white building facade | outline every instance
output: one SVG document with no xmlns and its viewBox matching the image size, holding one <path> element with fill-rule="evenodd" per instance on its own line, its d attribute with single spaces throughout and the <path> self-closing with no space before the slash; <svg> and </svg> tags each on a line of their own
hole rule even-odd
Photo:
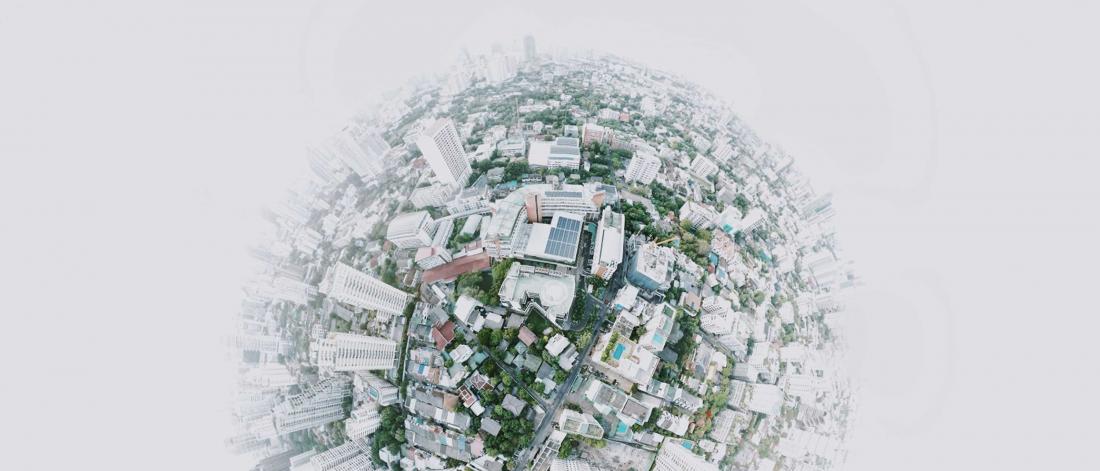
<svg viewBox="0 0 1100 471">
<path fill-rule="evenodd" d="M 435 121 L 424 129 L 417 141 L 417 145 L 438 179 L 445 184 L 452 184 L 465 185 L 472 170 L 467 160 L 461 138 L 458 133 L 452 120 L 444 118 Z"/>
<path fill-rule="evenodd" d="M 318 367 L 331 369 L 337 371 L 385 370 L 394 368 L 398 360 L 398 343 L 392 340 L 383 338 L 342 332 L 343 333 L 330 333 L 327 338 L 316 340 L 310 346 L 312 360 Z"/>
<path fill-rule="evenodd" d="M 638 182 L 647 185 L 653 182 L 657 175 L 661 167 L 661 162 L 660 158 L 652 154 L 644 153 L 639 152 L 635 154 L 627 166 L 624 179 L 628 182 Z"/>
<path fill-rule="evenodd" d="M 392 315 L 401 314 L 409 300 L 409 294 L 387 284 L 378 279 L 361 272 L 343 263 L 337 263 L 327 272 L 319 291 L 340 302 L 364 309 L 374 310 Z"/>
</svg>

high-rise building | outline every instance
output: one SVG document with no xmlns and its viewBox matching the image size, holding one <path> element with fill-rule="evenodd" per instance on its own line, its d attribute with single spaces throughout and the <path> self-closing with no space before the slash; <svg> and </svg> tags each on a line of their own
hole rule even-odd
<svg viewBox="0 0 1100 471">
<path fill-rule="evenodd" d="M 394 315 L 401 313 L 404 309 L 409 299 L 408 293 L 384 283 L 380 280 L 359 271 L 343 263 L 336 263 L 326 274 L 319 288 L 322 293 L 335 300 L 360 308 L 380 311 L 387 314 Z"/>
<path fill-rule="evenodd" d="M 456 185 L 437 184 L 416 188 L 411 195 L 410 200 L 416 208 L 435 207 L 446 205 L 451 200 L 457 189 Z"/>
<path fill-rule="evenodd" d="M 379 406 L 385 407 L 400 402 L 399 388 L 393 384 L 367 371 L 360 371 L 355 373 L 354 381 L 357 398 L 377 402 Z"/>
<path fill-rule="evenodd" d="M 706 178 L 718 172 L 719 168 L 716 164 L 709 159 L 701 155 L 699 155 L 692 160 L 690 164 L 690 169 L 692 173 L 702 178 Z"/>
<path fill-rule="evenodd" d="M 672 277 L 671 270 L 675 256 L 672 250 L 667 247 L 659 246 L 651 242 L 637 247 L 634 255 L 631 259 L 629 268 L 626 274 L 629 281 L 636 286 L 650 290 L 667 289 Z"/>
<path fill-rule="evenodd" d="M 272 415 L 276 432 L 282 435 L 323 425 L 346 418 L 348 413 L 344 406 L 344 400 L 351 396 L 351 382 L 346 376 L 339 376 L 325 379 L 305 388 L 304 392 L 290 396 L 284 401 L 273 408 Z"/>
<path fill-rule="evenodd" d="M 313 467 L 314 471 L 332 471 L 342 464 L 347 462 L 358 456 L 362 456 L 362 451 L 358 445 L 353 442 L 349 441 L 338 446 L 334 447 L 312 456 L 309 460 Z"/>
<path fill-rule="evenodd" d="M 535 39 L 532 35 L 527 35 L 524 39 L 524 44 L 525 60 L 529 62 L 534 60 L 537 55 Z"/>
<path fill-rule="evenodd" d="M 336 134 L 321 143 L 310 148 L 314 163 L 317 167 L 331 169 L 335 166 L 341 164 L 351 169 L 361 177 L 368 179 L 378 177 L 384 170 L 384 156 L 390 149 L 389 145 L 377 130 L 366 128 L 358 128 L 349 125 Z"/>
<path fill-rule="evenodd" d="M 683 445 L 683 441 L 670 438 L 666 438 L 660 448 L 653 466 L 653 471 L 719 471 L 718 467 L 708 462 L 702 457 L 695 454 Z"/>
<path fill-rule="evenodd" d="M 432 241 L 431 231 L 434 221 L 427 211 L 417 211 L 398 215 L 391 220 L 387 228 L 386 239 L 399 248 L 406 249 L 423 247 L 431 245 Z"/>
<path fill-rule="evenodd" d="M 605 279 L 610 279 L 622 261 L 623 252 L 625 219 L 623 214 L 612 212 L 611 207 L 607 206 L 602 211 L 597 229 L 592 261 L 592 274 Z"/>
<path fill-rule="evenodd" d="M 440 181 L 446 184 L 456 184 L 464 186 L 472 170 L 467 160 L 462 141 L 452 120 L 448 118 L 438 119 L 426 127 L 421 133 L 417 141 L 417 146 L 423 154 L 433 172 Z"/>
<path fill-rule="evenodd" d="M 657 156 L 647 153 L 638 152 L 631 159 L 626 169 L 625 178 L 626 182 L 638 182 L 647 185 L 653 182 L 661 167 L 661 160 Z"/>
<path fill-rule="evenodd" d="M 352 411 L 350 418 L 345 421 L 346 430 L 345 428 L 346 436 L 351 440 L 357 442 L 366 438 L 380 428 L 380 416 L 377 404 L 367 404 Z"/>
<path fill-rule="evenodd" d="M 709 206 L 688 200 L 684 203 L 679 212 L 679 217 L 681 221 L 688 221 L 691 225 L 701 228 L 706 228 L 712 226 L 714 222 L 718 219 L 718 214 L 714 209 Z"/>
<path fill-rule="evenodd" d="M 327 338 L 315 340 L 310 347 L 313 362 L 319 367 L 332 369 L 336 371 L 387 370 L 395 367 L 398 359 L 398 344 L 393 340 L 377 337 L 348 333 L 330 333 Z"/>
</svg>

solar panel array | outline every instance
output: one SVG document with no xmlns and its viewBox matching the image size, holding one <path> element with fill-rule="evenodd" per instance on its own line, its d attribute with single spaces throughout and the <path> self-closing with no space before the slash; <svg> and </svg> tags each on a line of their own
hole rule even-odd
<svg viewBox="0 0 1100 471">
<path fill-rule="evenodd" d="M 572 259 L 576 257 L 577 246 L 582 225 L 582 222 L 572 219 L 559 217 L 555 225 L 550 230 L 545 250 L 544 252 L 551 255 Z"/>
</svg>

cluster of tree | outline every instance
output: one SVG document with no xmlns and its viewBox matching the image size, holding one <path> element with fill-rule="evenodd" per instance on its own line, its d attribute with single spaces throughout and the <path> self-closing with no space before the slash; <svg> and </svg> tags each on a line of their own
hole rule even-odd
<svg viewBox="0 0 1100 471">
<path fill-rule="evenodd" d="M 671 189 L 659 183 L 655 182 L 651 184 L 651 190 L 650 199 L 660 214 L 664 215 L 670 212 L 675 213 L 679 211 L 680 207 L 684 205 L 684 200 L 680 197 Z"/>
<path fill-rule="evenodd" d="M 387 284 L 394 287 L 400 288 L 397 280 L 396 263 L 391 257 L 384 262 L 381 271 L 382 277 L 382 281 Z"/>
<path fill-rule="evenodd" d="M 510 181 L 517 180 L 524 175 L 531 173 L 530 167 L 526 161 L 514 161 L 506 164 L 503 176 L 503 181 Z"/>
<path fill-rule="evenodd" d="M 499 290 L 512 263 L 512 259 L 507 259 L 494 265 L 491 271 L 481 271 L 462 274 L 456 280 L 456 285 L 459 293 L 468 295 L 487 305 L 499 305 Z"/>
<path fill-rule="evenodd" d="M 532 422 L 522 417 L 516 417 L 502 407 L 498 406 L 493 408 L 493 418 L 502 425 L 498 435 L 484 434 L 485 448 L 486 453 L 490 455 L 500 455 L 510 456 L 529 445 L 533 435 L 534 426 Z"/>
<path fill-rule="evenodd" d="M 559 449 L 558 457 L 564 459 L 571 457 L 576 447 L 579 443 L 577 439 L 572 435 L 568 435 L 566 439 L 562 443 Z"/>
<path fill-rule="evenodd" d="M 678 319 L 679 328 L 683 334 L 679 341 L 669 347 L 677 354 L 682 365 L 686 364 L 696 347 L 694 336 L 698 332 L 699 326 L 698 318 L 680 315 Z"/>
<path fill-rule="evenodd" d="M 620 335 L 618 331 L 612 333 L 609 339 L 608 343 L 604 349 L 601 356 L 601 361 L 606 362 L 610 359 L 611 353 L 619 338 Z"/>
<path fill-rule="evenodd" d="M 494 299 L 499 300 L 495 293 L 490 293 L 492 286 L 492 277 L 490 273 L 486 271 L 480 271 L 461 274 L 456 280 L 456 284 L 458 292 L 472 297 L 485 304 L 495 304 Z"/>
<path fill-rule="evenodd" d="M 708 265 L 707 255 L 710 253 L 710 245 L 712 238 L 712 233 L 708 230 L 696 228 L 686 221 L 681 223 L 680 251 L 686 255 L 698 264 L 702 266 Z"/>
<path fill-rule="evenodd" d="M 373 434 L 372 447 L 372 456 L 377 463 L 381 463 L 378 453 L 382 448 L 386 448 L 392 453 L 396 453 L 401 445 L 406 442 L 404 424 L 404 413 L 398 405 L 391 406 L 382 408 L 380 414 L 380 425 L 377 431 Z"/>
</svg>

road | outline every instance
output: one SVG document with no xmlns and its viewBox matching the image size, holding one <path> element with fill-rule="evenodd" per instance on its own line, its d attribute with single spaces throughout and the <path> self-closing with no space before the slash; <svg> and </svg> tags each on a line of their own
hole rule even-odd
<svg viewBox="0 0 1100 471">
<path fill-rule="evenodd" d="M 564 383 L 558 387 L 550 403 L 551 407 L 547 408 L 543 420 L 536 429 L 534 437 L 529 446 L 519 454 L 512 469 L 522 470 L 526 468 L 528 462 L 546 439 L 552 428 L 557 410 L 561 407 L 568 392 L 572 390 L 584 366 L 588 362 L 591 351 L 594 347 L 598 336 L 603 327 L 610 309 L 610 304 L 614 294 L 621 286 L 622 270 L 618 270 L 605 291 L 599 315 L 593 331 L 593 338 L 580 354 L 581 360 L 573 367 Z M 587 299 L 593 296 L 586 296 Z"/>
</svg>

